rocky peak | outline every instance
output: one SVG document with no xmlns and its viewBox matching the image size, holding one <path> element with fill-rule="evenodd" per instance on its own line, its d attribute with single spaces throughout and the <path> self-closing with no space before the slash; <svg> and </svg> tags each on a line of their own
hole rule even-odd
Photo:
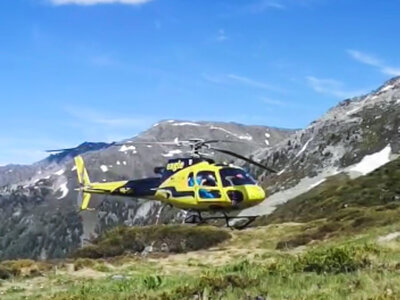
<svg viewBox="0 0 400 300">
<path fill-rule="evenodd" d="M 387 82 L 376 90 L 366 95 L 346 100 L 329 110 L 326 114 L 306 128 L 296 133 L 272 148 L 260 150 L 254 154 L 259 160 L 280 171 L 277 175 L 262 176 L 263 185 L 275 194 L 272 199 L 253 211 L 259 214 L 270 212 L 274 205 L 284 202 L 306 191 L 312 187 L 326 180 L 327 177 L 343 172 L 353 176 L 363 175 L 396 157 L 400 152 L 400 78 L 398 77 Z"/>
</svg>

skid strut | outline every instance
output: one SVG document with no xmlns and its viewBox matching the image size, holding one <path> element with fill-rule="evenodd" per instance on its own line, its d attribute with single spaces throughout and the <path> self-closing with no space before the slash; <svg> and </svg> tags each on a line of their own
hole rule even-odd
<svg viewBox="0 0 400 300">
<path fill-rule="evenodd" d="M 208 222 L 206 221 L 217 220 L 221 220 L 219 219 L 225 220 L 226 224 L 227 227 L 233 229 L 243 229 L 245 228 L 255 221 L 258 216 L 229 216 L 226 212 L 222 212 L 223 216 L 219 216 L 203 217 L 199 211 L 196 211 L 195 213 L 187 217 L 184 221 L 184 223 L 189 224 L 203 224 Z M 248 221 L 243 224 L 239 225 L 231 225 L 230 222 L 232 220 L 240 220 L 243 219 L 248 219 L 246 220 Z"/>
</svg>

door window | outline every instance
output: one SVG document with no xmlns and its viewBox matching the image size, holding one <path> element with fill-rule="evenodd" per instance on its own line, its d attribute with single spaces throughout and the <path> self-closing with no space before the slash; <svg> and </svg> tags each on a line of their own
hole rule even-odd
<svg viewBox="0 0 400 300">
<path fill-rule="evenodd" d="M 189 174 L 188 179 L 188 186 L 190 187 L 194 187 L 195 184 L 194 180 L 194 176 L 193 172 Z"/>
<path fill-rule="evenodd" d="M 217 179 L 215 173 L 216 172 L 208 171 L 202 171 L 198 173 L 197 172 L 196 181 L 197 185 L 200 187 L 199 190 L 199 197 L 202 199 L 217 199 L 221 198 L 221 192 L 217 189 L 216 188 L 218 185 Z"/>
<path fill-rule="evenodd" d="M 198 173 L 196 179 L 197 183 L 199 186 L 203 186 L 216 187 L 217 185 L 217 180 L 214 172 L 210 171 L 202 171 Z"/>
<path fill-rule="evenodd" d="M 222 179 L 222 184 L 224 187 L 233 186 L 250 185 L 254 185 L 257 183 L 256 182 L 249 174 L 244 171 L 240 169 L 232 168 L 225 168 L 220 171 L 221 181 Z"/>
</svg>

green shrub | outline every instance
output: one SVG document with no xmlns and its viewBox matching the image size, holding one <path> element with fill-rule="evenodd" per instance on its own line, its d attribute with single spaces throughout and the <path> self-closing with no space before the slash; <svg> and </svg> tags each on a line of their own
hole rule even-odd
<svg viewBox="0 0 400 300">
<path fill-rule="evenodd" d="M 168 245 L 169 251 L 173 253 L 180 253 L 209 248 L 232 237 L 226 230 L 209 226 L 200 226 L 164 225 L 162 226 L 130 227 L 118 227 L 111 230 L 94 240 L 92 245 L 83 248 L 76 251 L 72 256 L 76 258 L 90 258 L 95 259 L 105 257 L 112 257 L 119 256 L 127 252 L 142 252 L 146 245 L 152 245 L 157 250 L 164 244 Z"/>
<path fill-rule="evenodd" d="M 42 262 L 36 262 L 32 260 L 24 259 L 16 260 L 4 261 L 0 263 L 0 279 L 7 279 L 11 277 L 27 277 L 38 276 L 42 274 L 42 272 L 50 270 L 53 267 L 50 264 Z"/>
<path fill-rule="evenodd" d="M 376 252 L 375 248 L 367 245 L 362 247 L 350 246 L 343 246 L 312 250 L 299 257 L 295 265 L 296 270 L 305 272 L 328 273 L 343 273 L 352 272 L 369 266 L 371 262 L 368 256 L 372 251 Z"/>
<path fill-rule="evenodd" d="M 74 263 L 74 270 L 77 271 L 86 268 L 93 268 L 95 266 L 96 262 L 94 260 L 86 258 L 79 258 L 81 259 L 77 259 Z"/>
<path fill-rule="evenodd" d="M 291 249 L 294 248 L 305 245 L 312 241 L 312 237 L 308 235 L 302 234 L 301 234 L 290 239 L 281 241 L 277 243 L 276 249 L 279 250 Z"/>
<path fill-rule="evenodd" d="M 157 275 L 158 276 L 147 276 L 143 279 L 143 283 L 146 288 L 149 289 L 153 290 L 160 287 L 162 284 L 162 279 L 161 277 Z"/>
<path fill-rule="evenodd" d="M 3 266 L 0 266 L 0 279 L 2 280 L 6 280 L 10 278 L 12 276 L 11 271 Z"/>
<path fill-rule="evenodd" d="M 97 264 L 92 268 L 95 270 L 99 272 L 101 272 L 106 273 L 111 272 L 111 268 L 106 265 L 102 263 L 98 264 Z"/>
<path fill-rule="evenodd" d="M 94 259 L 98 259 L 102 257 L 103 257 L 103 253 L 100 250 L 98 246 L 90 245 L 88 246 L 86 246 L 76 251 L 73 255 L 73 257 L 87 258 Z"/>
<path fill-rule="evenodd" d="M 309 231 L 310 232 L 303 233 L 282 241 L 278 242 L 276 248 L 277 250 L 281 250 L 290 249 L 305 245 L 309 243 L 314 240 L 318 241 L 319 240 L 324 240 L 329 235 L 331 235 L 342 230 L 342 225 L 336 222 L 328 222 L 321 226 Z"/>
<path fill-rule="evenodd" d="M 281 276 L 283 275 L 285 276 L 291 274 L 296 271 L 295 270 L 295 266 L 297 263 L 297 258 L 291 255 L 288 255 L 284 257 L 280 257 L 273 261 L 269 263 L 265 266 L 266 271 L 268 274 Z"/>
<path fill-rule="evenodd" d="M 251 268 L 251 264 L 247 259 L 245 260 L 244 260 L 234 264 L 226 266 L 223 268 L 223 272 L 229 273 L 234 272 L 243 272 L 248 269 Z"/>
</svg>

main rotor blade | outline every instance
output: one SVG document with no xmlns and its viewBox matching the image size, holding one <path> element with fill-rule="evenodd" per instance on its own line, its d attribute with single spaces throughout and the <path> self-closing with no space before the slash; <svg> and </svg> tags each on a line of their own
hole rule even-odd
<svg viewBox="0 0 400 300">
<path fill-rule="evenodd" d="M 113 146 L 121 146 L 129 144 L 147 145 L 156 145 L 173 146 L 179 146 L 181 142 L 180 140 L 178 143 L 172 142 L 141 142 L 131 141 L 127 141 L 125 142 L 114 143 Z"/>
<path fill-rule="evenodd" d="M 204 142 L 201 144 L 205 144 L 220 143 L 247 143 L 243 141 L 239 141 L 225 140 L 209 140 Z"/>
<path fill-rule="evenodd" d="M 222 153 L 238 158 L 247 162 L 254 165 L 266 170 L 273 173 L 277 173 L 277 171 L 273 169 L 263 165 L 251 159 L 236 153 L 228 150 L 215 148 L 209 148 L 212 150 Z"/>
<path fill-rule="evenodd" d="M 78 149 L 78 147 L 74 147 L 76 148 L 71 148 L 59 149 L 49 150 L 45 150 L 45 152 L 50 153 L 54 153 L 68 151 L 72 151 Z"/>
<path fill-rule="evenodd" d="M 121 146 L 133 144 L 146 145 L 154 145 L 173 146 L 183 146 L 181 142 L 182 141 L 174 142 L 143 142 L 128 141 L 124 142 L 113 142 L 108 145 L 107 148 L 110 147 L 117 146 Z M 80 146 L 77 147 L 60 149 L 49 150 L 45 150 L 45 152 L 50 153 L 57 153 L 67 151 L 71 151 L 76 150 L 80 148 Z"/>
<path fill-rule="evenodd" d="M 246 143 L 243 141 L 221 140 L 210 140 L 206 141 L 202 140 L 176 140 L 168 142 L 148 141 L 130 141 L 128 140 L 124 142 L 113 142 L 109 144 L 106 148 L 114 146 L 135 145 L 158 145 L 162 146 L 181 147 L 195 147 L 199 149 L 205 146 L 210 144 L 223 143 Z M 58 153 L 66 151 L 73 151 L 79 149 L 79 145 L 78 147 L 67 148 L 51 150 L 46 150 L 46 152 L 51 153 Z"/>
</svg>

